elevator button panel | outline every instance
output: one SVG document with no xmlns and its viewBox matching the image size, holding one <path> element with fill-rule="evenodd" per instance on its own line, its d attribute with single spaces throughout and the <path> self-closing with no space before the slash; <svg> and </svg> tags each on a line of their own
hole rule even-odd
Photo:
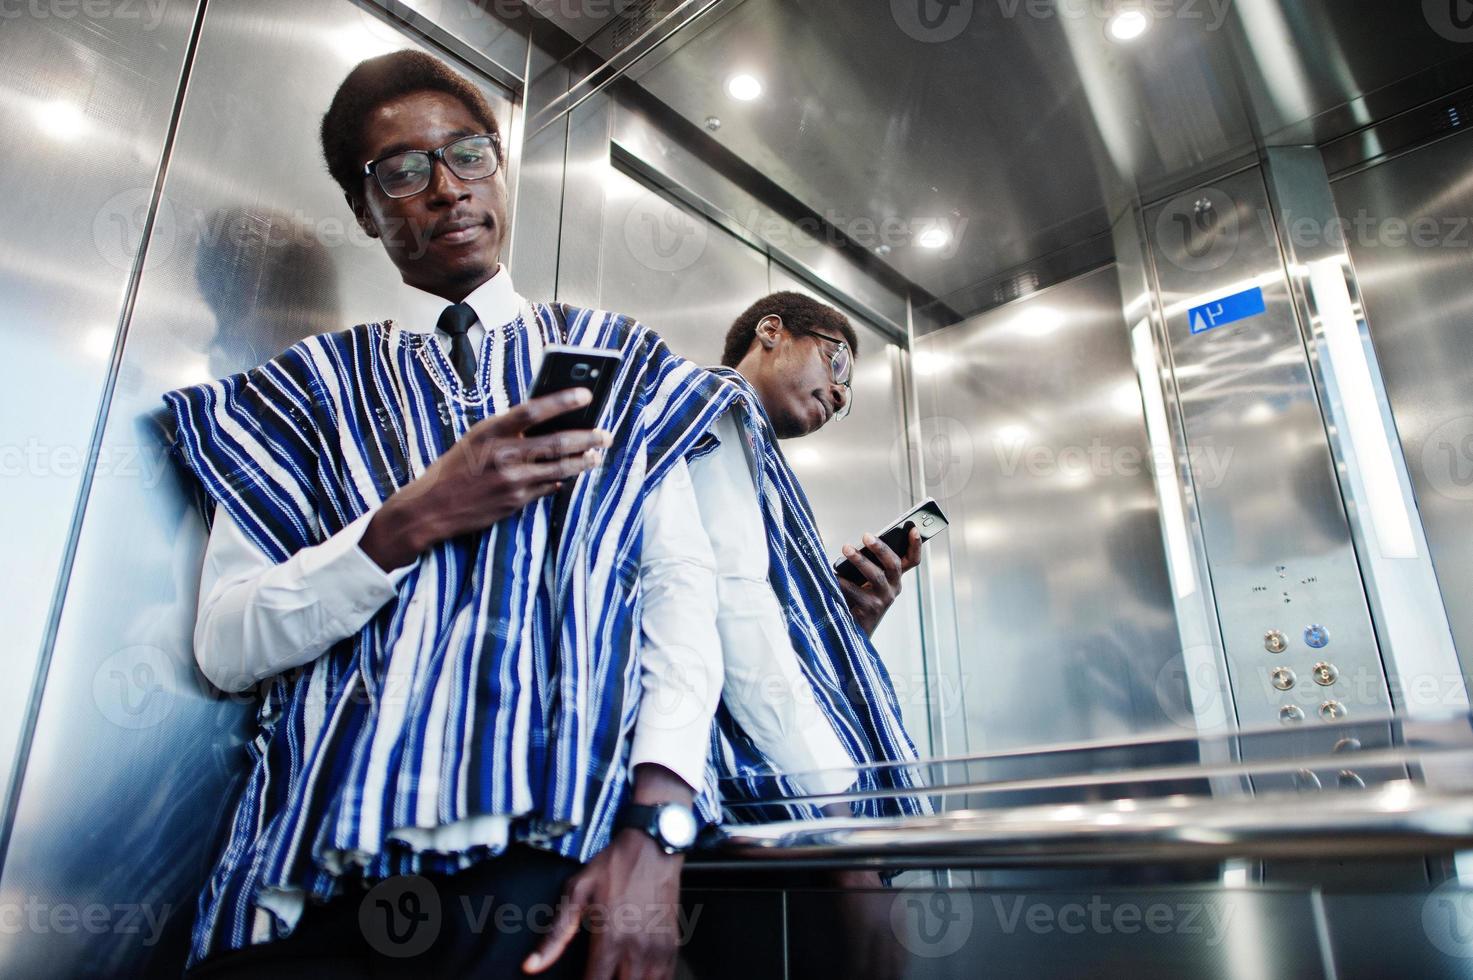
<svg viewBox="0 0 1473 980">
<path fill-rule="evenodd" d="M 1290 725 L 1301 723 L 1305 718 L 1305 712 L 1297 705 L 1285 705 L 1279 709 L 1279 718 L 1282 724 Z"/>
<path fill-rule="evenodd" d="M 1312 672 L 1315 681 L 1318 685 L 1327 687 L 1332 685 L 1339 679 L 1339 671 L 1333 664 L 1323 661 L 1315 663 Z"/>
<path fill-rule="evenodd" d="M 1287 639 L 1285 635 L 1282 631 L 1275 629 L 1271 629 L 1265 634 L 1264 641 L 1264 646 L 1269 652 L 1277 654 L 1282 653 L 1287 649 L 1288 645 Z"/>
<path fill-rule="evenodd" d="M 1273 669 L 1271 673 L 1271 680 L 1274 687 L 1281 691 L 1287 691 L 1293 689 L 1297 679 L 1294 671 L 1290 667 L 1280 666 Z"/>
<path fill-rule="evenodd" d="M 1306 627 L 1303 632 L 1305 644 L 1312 649 L 1323 649 L 1330 643 L 1329 631 L 1321 625 L 1313 624 Z"/>
<path fill-rule="evenodd" d="M 1322 719 L 1329 722 L 1338 721 L 1346 717 L 1348 712 L 1344 705 L 1340 702 L 1335 700 L 1327 700 L 1319 707 L 1319 714 Z"/>
</svg>

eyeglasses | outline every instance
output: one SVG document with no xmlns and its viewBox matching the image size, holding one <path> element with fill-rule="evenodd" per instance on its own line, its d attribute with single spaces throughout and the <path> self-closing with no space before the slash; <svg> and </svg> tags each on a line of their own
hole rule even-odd
<svg viewBox="0 0 1473 980">
<path fill-rule="evenodd" d="M 836 421 L 841 420 L 849 415 L 853 402 L 852 376 L 853 356 L 846 341 L 810 331 L 811 335 L 818 339 L 834 344 L 836 348 L 829 360 L 831 376 L 834 383 L 844 387 L 844 401 L 832 418 Z"/>
<path fill-rule="evenodd" d="M 478 134 L 460 138 L 435 150 L 409 150 L 365 163 L 362 174 L 374 176 L 384 194 L 395 199 L 410 197 L 425 190 L 431 182 L 434 161 L 439 160 L 460 180 L 479 180 L 493 175 L 499 167 L 500 139 L 494 134 Z"/>
</svg>

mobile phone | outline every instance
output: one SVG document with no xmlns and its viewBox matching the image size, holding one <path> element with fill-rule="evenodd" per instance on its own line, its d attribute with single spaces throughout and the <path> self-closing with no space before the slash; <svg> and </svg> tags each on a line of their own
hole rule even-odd
<svg viewBox="0 0 1473 980">
<path fill-rule="evenodd" d="M 948 527 L 948 521 L 938 504 L 933 498 L 928 498 L 894 522 L 879 538 L 888 547 L 898 555 L 903 555 L 908 549 L 908 539 L 910 527 L 919 528 L 922 541 L 928 540 Z M 834 563 L 834 571 L 840 577 L 861 585 L 867 580 L 850 559 L 844 558 Z M 876 556 L 866 547 L 861 549 L 861 555 L 874 562 Z"/>
<path fill-rule="evenodd" d="M 544 421 L 526 430 L 524 435 L 537 436 L 569 430 L 595 428 L 615 379 L 622 356 L 619 350 L 551 344 L 544 349 L 543 358 L 529 397 L 535 398 L 574 388 L 588 388 L 594 396 L 589 404 Z"/>
</svg>

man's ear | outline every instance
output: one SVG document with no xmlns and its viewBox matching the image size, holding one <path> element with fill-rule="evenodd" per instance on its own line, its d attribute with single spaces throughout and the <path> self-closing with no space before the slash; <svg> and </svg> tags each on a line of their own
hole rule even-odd
<svg viewBox="0 0 1473 980">
<path fill-rule="evenodd" d="M 783 326 L 781 317 L 775 314 L 771 314 L 762 318 L 755 327 L 755 339 L 766 349 L 771 350 L 777 345 Z"/>
<path fill-rule="evenodd" d="M 377 239 L 381 236 L 372 216 L 368 211 L 364 203 L 345 191 L 345 198 L 361 229 L 371 238 Z"/>
</svg>

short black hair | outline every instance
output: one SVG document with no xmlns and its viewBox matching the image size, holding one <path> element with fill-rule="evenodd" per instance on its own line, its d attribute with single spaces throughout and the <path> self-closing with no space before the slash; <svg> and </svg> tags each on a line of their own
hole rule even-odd
<svg viewBox="0 0 1473 980">
<path fill-rule="evenodd" d="M 339 86 L 321 123 L 320 136 L 323 154 L 330 174 L 353 203 L 361 200 L 362 166 L 366 159 L 363 144 L 363 122 L 370 113 L 385 103 L 412 93 L 424 91 L 442 92 L 460 100 L 488 133 L 500 135 L 498 123 L 489 102 L 476 86 L 436 57 L 415 50 L 401 50 L 363 61 L 350 72 Z"/>
<path fill-rule="evenodd" d="M 784 326 L 796 334 L 837 334 L 843 337 L 855 358 L 859 357 L 858 337 L 848 318 L 838 310 L 803 294 L 791 291 L 779 291 L 763 297 L 752 304 L 735 320 L 727 333 L 721 363 L 728 367 L 735 367 L 747 353 L 754 340 L 758 323 L 767 316 L 776 315 L 781 318 Z"/>
</svg>

